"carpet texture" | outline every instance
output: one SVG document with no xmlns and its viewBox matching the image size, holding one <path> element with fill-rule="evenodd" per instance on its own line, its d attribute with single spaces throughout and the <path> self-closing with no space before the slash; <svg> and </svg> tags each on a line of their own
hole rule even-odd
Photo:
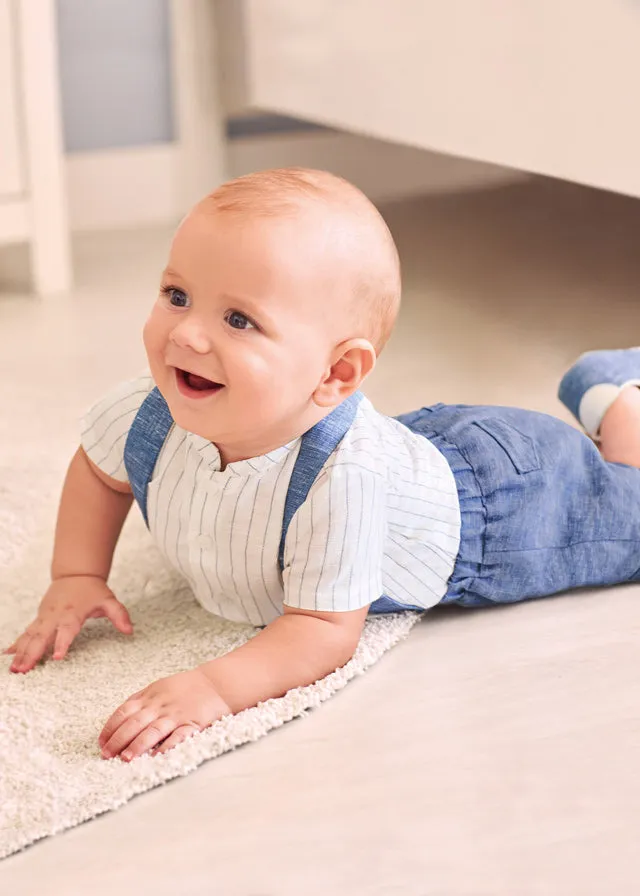
<svg viewBox="0 0 640 896">
<path fill-rule="evenodd" d="M 42 663 L 25 676 L 8 673 L 11 657 L 2 655 L 0 665 L 0 857 L 5 857 L 39 839 L 64 830 L 120 806 L 134 796 L 178 776 L 188 774 L 205 761 L 262 736 L 325 701 L 378 660 L 388 649 L 406 636 L 420 615 L 414 613 L 368 620 L 356 654 L 346 666 L 313 685 L 297 689 L 217 723 L 162 756 L 144 756 L 127 765 L 117 759 L 101 760 L 97 743 L 98 734 L 111 712 L 134 692 L 160 677 L 185 670 L 234 648 L 256 633 L 250 626 L 226 622 L 202 610 L 182 581 L 166 570 L 140 521 L 128 522 L 117 557 L 111 585 L 129 610 L 134 626 L 134 636 L 120 635 L 106 619 L 89 620 L 64 661 Z M 1 649 L 6 648 L 31 620 L 47 581 L 46 577 L 52 534 L 49 530 L 26 544 L 23 538 L 9 568 L 3 567 L 0 610 Z"/>
</svg>

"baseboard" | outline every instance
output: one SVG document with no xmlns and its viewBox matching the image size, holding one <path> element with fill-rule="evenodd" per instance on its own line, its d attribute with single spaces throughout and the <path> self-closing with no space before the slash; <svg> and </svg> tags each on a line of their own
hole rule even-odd
<svg viewBox="0 0 640 896">
<path fill-rule="evenodd" d="M 227 169 L 230 177 L 262 168 L 295 165 L 328 169 L 354 182 L 378 203 L 411 195 L 485 188 L 525 177 L 521 173 L 491 165 L 460 159 L 344 133 L 315 131 L 233 139 L 228 142 Z M 179 161 L 179 150 L 175 143 L 129 149 L 69 154 L 66 163 L 70 223 L 73 230 L 115 229 L 175 222 L 184 212 L 178 193 L 176 172 Z"/>
</svg>

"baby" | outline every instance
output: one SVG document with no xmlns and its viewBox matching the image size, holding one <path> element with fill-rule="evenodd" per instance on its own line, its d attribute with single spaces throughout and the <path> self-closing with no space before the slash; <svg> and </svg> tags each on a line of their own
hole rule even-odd
<svg viewBox="0 0 640 896">
<path fill-rule="evenodd" d="M 381 216 L 361 192 L 341 179 L 320 171 L 285 169 L 257 173 L 228 182 L 198 204 L 179 225 L 144 334 L 151 375 L 121 385 L 89 412 L 64 485 L 57 524 L 50 585 L 34 621 L 6 652 L 15 654 L 10 671 L 29 672 L 51 647 L 54 659 L 62 659 L 87 618 L 105 616 L 123 633 L 133 632 L 129 614 L 107 585 L 115 545 L 134 498 L 164 556 L 186 577 L 198 600 L 211 612 L 262 628 L 252 640 L 220 658 L 153 683 L 127 700 L 108 720 L 98 740 L 104 756 L 129 760 L 146 752 L 164 752 L 224 716 L 314 681 L 347 662 L 354 652 L 367 614 L 427 609 L 441 602 L 480 606 L 541 596 L 573 587 L 628 581 L 640 578 L 640 514 L 629 510 L 640 505 L 640 391 L 624 387 L 640 375 L 640 351 L 604 352 L 585 355 L 564 378 L 560 395 L 592 436 L 600 435 L 601 453 L 587 436 L 551 417 L 519 409 L 438 405 L 392 419 L 378 413 L 359 391 L 391 332 L 400 304 L 400 270 L 395 244 Z"/>
</svg>

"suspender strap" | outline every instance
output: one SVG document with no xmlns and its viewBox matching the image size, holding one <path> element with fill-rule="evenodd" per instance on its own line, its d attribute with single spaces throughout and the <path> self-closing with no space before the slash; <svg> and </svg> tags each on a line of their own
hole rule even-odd
<svg viewBox="0 0 640 896">
<path fill-rule="evenodd" d="M 140 407 L 127 436 L 124 453 L 124 461 L 132 491 L 148 528 L 147 499 L 147 490 L 161 449 L 174 422 L 166 403 L 156 386 L 149 394 Z"/>
<path fill-rule="evenodd" d="M 313 484 L 329 457 L 334 451 L 352 424 L 362 397 L 362 393 L 356 392 L 337 407 L 331 413 L 303 435 L 299 452 L 292 474 L 285 502 L 282 531 L 278 557 L 280 569 L 284 570 L 284 551 L 287 532 L 293 516 L 305 500 Z"/>
</svg>

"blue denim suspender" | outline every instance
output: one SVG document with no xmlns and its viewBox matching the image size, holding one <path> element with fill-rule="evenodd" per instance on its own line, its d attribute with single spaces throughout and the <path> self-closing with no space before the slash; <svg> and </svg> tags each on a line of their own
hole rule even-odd
<svg viewBox="0 0 640 896">
<path fill-rule="evenodd" d="M 125 466 L 134 497 L 140 508 L 145 522 L 148 528 L 147 497 L 148 486 L 160 452 L 168 434 L 174 423 L 166 402 L 156 386 L 149 394 L 143 402 L 134 420 L 126 440 L 124 452 L 124 460 Z"/>
<path fill-rule="evenodd" d="M 356 392 L 336 408 L 331 413 L 303 435 L 298 456 L 295 463 L 285 501 L 282 532 L 278 557 L 280 569 L 284 570 L 284 551 L 287 532 L 291 521 L 296 512 L 306 499 L 312 486 L 329 457 L 334 451 L 352 424 L 362 397 L 362 393 Z"/>
</svg>

